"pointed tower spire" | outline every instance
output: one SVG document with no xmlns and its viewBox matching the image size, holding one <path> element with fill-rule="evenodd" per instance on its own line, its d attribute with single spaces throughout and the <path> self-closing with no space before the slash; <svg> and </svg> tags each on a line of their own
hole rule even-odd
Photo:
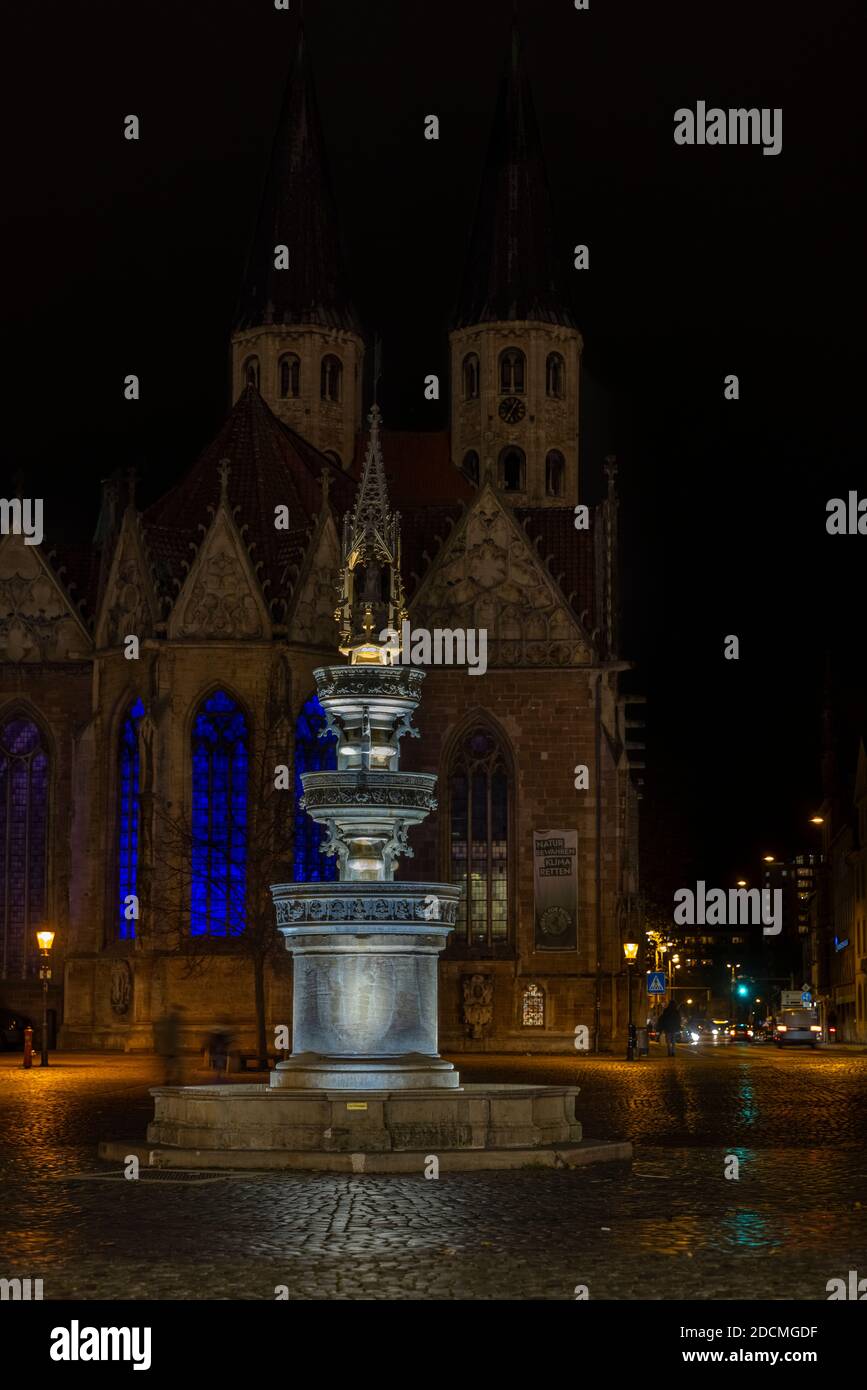
<svg viewBox="0 0 867 1390">
<path fill-rule="evenodd" d="M 455 328 L 491 321 L 529 320 L 575 327 L 573 317 L 557 292 L 554 264 L 551 200 L 537 121 L 516 22 L 513 17 L 509 61 L 501 83 L 466 267 L 454 324 Z"/>
<path fill-rule="evenodd" d="M 301 25 L 294 65 L 287 85 L 274 142 L 255 234 L 247 262 L 235 320 L 235 331 L 270 324 L 308 323 L 327 328 L 359 332 L 358 322 L 345 281 L 336 214 L 304 30 Z M 286 268 L 275 267 L 276 247 L 287 247 Z"/>
<path fill-rule="evenodd" d="M 404 593 L 400 571 L 400 516 L 390 511 L 380 439 L 381 412 L 375 403 L 369 414 L 370 433 L 363 471 L 354 508 L 345 516 L 343 534 L 343 563 L 340 575 L 340 602 L 335 616 L 340 625 L 341 652 L 350 657 L 351 664 L 386 664 L 398 645 L 394 637 L 382 646 L 379 633 L 387 629 L 398 635 L 406 617 Z"/>
</svg>

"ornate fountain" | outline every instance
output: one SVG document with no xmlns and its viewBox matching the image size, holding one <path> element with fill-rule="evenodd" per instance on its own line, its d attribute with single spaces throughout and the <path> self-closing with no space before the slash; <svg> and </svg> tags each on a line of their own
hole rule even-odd
<svg viewBox="0 0 867 1390">
<path fill-rule="evenodd" d="M 350 664 L 319 669 L 315 676 L 328 731 L 337 737 L 337 769 L 302 774 L 305 810 L 329 831 L 324 851 L 337 857 L 339 882 L 275 885 L 272 890 L 279 928 L 294 959 L 293 1052 L 272 1074 L 272 1086 L 365 1089 L 458 1087 L 458 1074 L 437 1052 L 437 961 L 456 919 L 459 888 L 449 884 L 396 882 L 393 874 L 401 856 L 412 856 L 406 833 L 436 808 L 434 775 L 399 770 L 400 739 L 418 735 L 411 718 L 419 702 L 424 671 L 392 663 L 396 648 L 379 634 L 398 631 L 406 615 L 400 571 L 399 517 L 389 510 L 379 436 L 379 410 L 374 405 L 363 474 L 354 510 L 345 518 L 339 607 L 341 650 Z"/>
<path fill-rule="evenodd" d="M 437 961 L 456 920 L 459 890 L 455 885 L 394 880 L 400 857 L 411 856 L 407 833 L 436 808 L 434 775 L 399 770 L 401 737 L 418 735 L 411 721 L 420 699 L 424 671 L 393 663 L 405 613 L 400 571 L 399 518 L 389 510 L 379 438 L 379 411 L 374 405 L 367 453 L 355 508 L 345 519 L 338 622 L 345 665 L 326 666 L 315 673 L 327 729 L 337 737 L 337 769 L 303 774 L 304 806 L 329 831 L 325 849 L 337 857 L 339 882 L 273 885 L 278 927 L 294 960 L 293 1050 L 271 1073 L 270 1084 L 158 1087 L 146 1147 L 136 1148 L 126 1139 L 101 1144 L 102 1157 L 124 1160 L 131 1151 L 157 1166 L 327 1169 L 344 1171 L 417 1172 L 433 1156 L 450 1168 L 498 1168 L 527 1163 L 560 1166 L 630 1157 L 630 1144 L 585 1142 L 575 1112 L 577 1086 L 460 1085 L 457 1071 L 437 1053 Z"/>
</svg>

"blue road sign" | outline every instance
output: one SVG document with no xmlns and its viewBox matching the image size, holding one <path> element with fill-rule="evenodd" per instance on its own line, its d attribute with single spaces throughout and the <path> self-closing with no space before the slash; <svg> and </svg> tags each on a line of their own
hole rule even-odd
<svg viewBox="0 0 867 1390">
<path fill-rule="evenodd" d="M 650 995 L 666 993 L 666 977 L 664 972 L 647 972 L 647 993 Z"/>
<path fill-rule="evenodd" d="M 810 992 L 803 992 L 801 996 L 801 1001 L 803 1005 L 811 1005 L 812 1001 L 812 996 Z"/>
</svg>

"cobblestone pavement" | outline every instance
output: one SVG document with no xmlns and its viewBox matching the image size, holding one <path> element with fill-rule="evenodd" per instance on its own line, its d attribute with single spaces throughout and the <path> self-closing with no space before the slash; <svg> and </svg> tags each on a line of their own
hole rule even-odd
<svg viewBox="0 0 867 1390">
<path fill-rule="evenodd" d="M 153 1059 L 66 1055 L 47 1070 L 22 1071 L 19 1057 L 0 1056 L 0 1275 L 43 1277 L 46 1298 L 169 1298 L 274 1299 L 276 1286 L 287 1285 L 290 1299 L 572 1299 L 576 1284 L 586 1284 L 592 1298 L 827 1298 L 827 1279 L 867 1266 L 867 1055 L 850 1052 L 788 1053 L 735 1045 L 653 1057 L 631 1065 L 614 1058 L 456 1058 L 466 1081 L 578 1082 L 580 1115 L 588 1137 L 634 1139 L 635 1163 L 569 1171 L 522 1169 L 499 1173 L 445 1174 L 435 1181 L 413 1176 L 147 1174 L 134 1183 L 94 1158 L 98 1138 L 142 1139 L 152 1106 L 146 1088 L 159 1080 Z M 739 1181 L 724 1178 L 726 1154 L 740 1159 Z"/>
</svg>

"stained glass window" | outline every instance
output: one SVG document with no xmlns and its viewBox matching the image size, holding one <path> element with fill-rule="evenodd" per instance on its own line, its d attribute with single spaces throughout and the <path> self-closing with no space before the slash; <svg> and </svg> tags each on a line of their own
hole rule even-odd
<svg viewBox="0 0 867 1390">
<path fill-rule="evenodd" d="M 522 992 L 522 1027 L 545 1027 L 545 992 L 538 984 L 528 984 Z"/>
<path fill-rule="evenodd" d="M 117 916 L 117 934 L 119 939 L 131 939 L 135 937 L 135 918 L 127 919 L 127 897 L 138 893 L 138 872 L 140 845 L 140 765 L 138 735 L 138 724 L 144 713 L 144 703 L 138 698 L 131 706 L 120 731 L 118 781 Z"/>
<path fill-rule="evenodd" d="M 455 939 L 469 945 L 488 946 L 504 943 L 508 940 L 509 776 L 503 751 L 492 732 L 479 725 L 458 744 L 452 759 L 449 777 L 450 816 L 450 879 L 464 888 L 458 911 Z"/>
<path fill-rule="evenodd" d="M 47 839 L 48 755 L 42 735 L 36 724 L 18 715 L 0 726 L 0 900 L 0 973 L 6 979 L 23 979 L 34 973 L 37 956 L 35 932 L 45 925 L 47 902 Z"/>
<path fill-rule="evenodd" d="M 194 721 L 192 740 L 192 839 L 191 935 L 196 936 L 227 937 L 241 934 L 245 924 L 248 793 L 248 726 L 245 714 L 227 694 L 219 690 L 202 703 Z"/>
<path fill-rule="evenodd" d="M 337 857 L 323 854 L 320 846 L 327 835 L 326 827 L 314 821 L 299 805 L 303 793 L 302 772 L 334 769 L 337 765 L 337 741 L 335 736 L 329 733 L 319 738 L 319 731 L 325 728 L 325 713 L 315 693 L 303 705 L 296 724 L 295 751 L 295 792 L 296 802 L 294 852 L 294 880 L 300 882 L 324 882 L 337 880 Z"/>
</svg>

